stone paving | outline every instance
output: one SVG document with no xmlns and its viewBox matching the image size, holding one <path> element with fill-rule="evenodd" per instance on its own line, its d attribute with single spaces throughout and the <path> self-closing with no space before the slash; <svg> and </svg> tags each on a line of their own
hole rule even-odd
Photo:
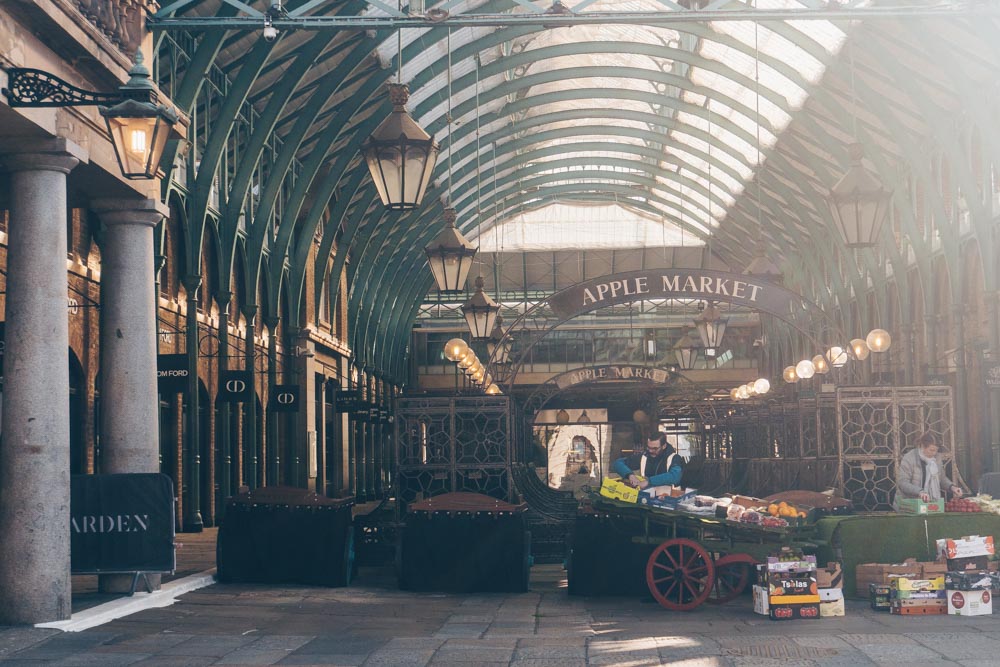
<svg viewBox="0 0 1000 667">
<path fill-rule="evenodd" d="M 471 666 L 549 667 L 670 665 L 674 667 L 775 666 L 851 667 L 865 665 L 964 665 L 968 667 L 1000 665 L 1000 617 L 899 617 L 871 611 L 861 602 L 849 601 L 845 618 L 775 622 L 753 614 L 749 597 L 720 607 L 706 606 L 688 613 L 666 611 L 654 603 L 630 598 L 579 598 L 566 595 L 564 574 L 559 566 L 533 567 L 531 592 L 520 594 L 456 595 L 396 591 L 390 571 L 366 570 L 351 588 L 331 589 L 292 586 L 216 585 L 185 595 L 171 607 L 148 610 L 81 633 L 0 626 L 0 665 L 184 666 L 216 665 Z"/>
</svg>

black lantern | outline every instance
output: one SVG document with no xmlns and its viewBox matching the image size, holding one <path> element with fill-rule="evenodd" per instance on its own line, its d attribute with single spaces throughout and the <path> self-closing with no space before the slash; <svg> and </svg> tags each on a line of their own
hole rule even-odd
<svg viewBox="0 0 1000 667">
<path fill-rule="evenodd" d="M 363 144 L 362 150 L 373 180 L 384 206 L 392 210 L 411 210 L 419 206 L 423 198 L 435 166 L 439 147 L 432 137 L 415 122 L 404 108 L 410 94 L 406 84 L 389 84 L 389 96 L 394 109 Z"/>
<path fill-rule="evenodd" d="M 887 217 L 892 192 L 886 189 L 880 179 L 862 165 L 863 149 L 861 143 L 854 143 L 849 146 L 851 165 L 847 172 L 831 190 L 830 199 L 832 214 L 839 231 L 847 247 L 854 248 L 872 247 L 876 244 L 882 227 Z"/>
<path fill-rule="evenodd" d="M 779 285 L 783 282 L 784 277 L 782 272 L 767 256 L 765 244 L 763 240 L 758 240 L 755 250 L 754 256 L 744 271 L 745 275 Z"/>
<path fill-rule="evenodd" d="M 695 323 L 707 356 L 715 356 L 715 352 L 720 346 L 729 320 L 721 316 L 715 304 L 710 301 L 707 306 L 699 316 L 695 318 Z"/>
<path fill-rule="evenodd" d="M 449 207 L 442 213 L 447 226 L 425 249 L 429 265 L 432 270 L 439 292 L 458 292 L 464 290 L 468 275 L 472 267 L 474 257 L 477 251 L 476 247 L 463 236 L 456 226 L 457 214 L 453 208 Z"/>
<path fill-rule="evenodd" d="M 693 369 L 697 361 L 699 351 L 694 342 L 686 332 L 685 334 L 676 344 L 674 349 L 680 370 L 689 370 Z"/>
<path fill-rule="evenodd" d="M 493 332 L 488 340 L 487 345 L 490 357 L 493 363 L 498 364 L 505 364 L 509 363 L 513 344 L 513 340 L 511 336 L 505 335 L 502 325 L 502 317 L 498 313 Z"/>
<path fill-rule="evenodd" d="M 484 292 L 484 282 L 482 276 L 476 278 L 476 293 L 461 307 L 473 339 L 487 339 L 494 330 L 500 307 L 495 301 Z"/>
<path fill-rule="evenodd" d="M 178 117 L 173 111 L 164 106 L 155 104 L 157 96 L 140 50 L 136 55 L 135 63 L 129 72 L 130 80 L 119 88 L 123 100 L 112 106 L 99 108 L 100 114 L 105 118 L 108 129 L 122 173 L 127 179 L 152 179 L 156 177 L 165 146 Z"/>
</svg>

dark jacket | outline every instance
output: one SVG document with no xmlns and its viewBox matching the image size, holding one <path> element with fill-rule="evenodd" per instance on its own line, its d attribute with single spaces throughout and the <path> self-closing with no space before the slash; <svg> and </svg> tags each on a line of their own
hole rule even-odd
<svg viewBox="0 0 1000 667">
<path fill-rule="evenodd" d="M 613 465 L 614 471 L 620 475 L 623 479 L 634 473 L 647 479 L 650 486 L 671 485 L 679 485 L 682 479 L 684 462 L 681 456 L 677 454 L 671 444 L 665 444 L 663 451 L 655 457 L 647 457 L 645 470 L 640 471 L 641 459 L 646 454 L 644 450 L 616 460 Z"/>
</svg>

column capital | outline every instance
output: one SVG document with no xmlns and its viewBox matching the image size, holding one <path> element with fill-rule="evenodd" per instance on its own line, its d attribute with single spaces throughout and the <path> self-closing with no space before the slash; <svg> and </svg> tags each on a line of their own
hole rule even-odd
<svg viewBox="0 0 1000 667">
<path fill-rule="evenodd" d="M 79 164 L 89 162 L 89 153 L 78 145 L 62 137 L 39 139 L 20 138 L 0 140 L 0 162 L 7 171 L 55 171 L 67 174 Z"/>
<path fill-rule="evenodd" d="M 106 226 L 125 225 L 142 225 L 153 227 L 170 214 L 168 207 L 160 201 L 152 199 L 124 198 L 103 198 L 91 200 L 89 206 Z"/>
</svg>

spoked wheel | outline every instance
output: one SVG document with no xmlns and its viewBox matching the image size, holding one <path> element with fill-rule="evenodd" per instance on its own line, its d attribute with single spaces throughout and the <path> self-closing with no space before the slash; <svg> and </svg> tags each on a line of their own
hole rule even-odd
<svg viewBox="0 0 1000 667">
<path fill-rule="evenodd" d="M 707 600 L 711 604 L 722 604 L 734 599 L 743 593 L 750 581 L 756 561 L 747 554 L 728 554 L 714 561 L 715 573 L 714 582 Z"/>
<path fill-rule="evenodd" d="M 689 610 L 698 607 L 709 597 L 715 577 L 715 569 L 711 557 L 701 545 L 689 539 L 679 538 L 669 540 L 659 545 L 648 558 L 646 569 L 646 579 L 649 590 L 660 605 L 670 610 Z"/>
</svg>

